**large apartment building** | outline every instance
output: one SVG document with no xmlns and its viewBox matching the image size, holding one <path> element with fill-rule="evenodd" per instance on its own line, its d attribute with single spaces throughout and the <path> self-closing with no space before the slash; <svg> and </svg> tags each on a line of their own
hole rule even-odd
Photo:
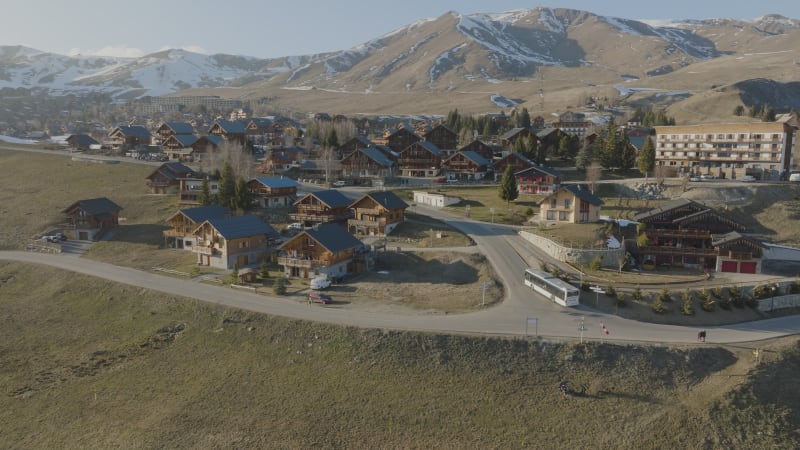
<svg viewBox="0 0 800 450">
<path fill-rule="evenodd" d="M 655 148 L 656 154 L 656 166 L 661 167 L 665 176 L 710 174 L 720 178 L 737 179 L 749 174 L 761 180 L 779 180 L 797 165 L 798 161 L 793 157 L 795 128 L 784 123 L 766 122 L 756 123 L 724 124 L 709 124 L 682 126 L 656 126 Z"/>
</svg>

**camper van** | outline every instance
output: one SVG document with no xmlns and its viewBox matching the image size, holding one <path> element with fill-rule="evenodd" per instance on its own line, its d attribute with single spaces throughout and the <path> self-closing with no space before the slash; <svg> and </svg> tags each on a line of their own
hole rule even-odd
<svg viewBox="0 0 800 450">
<path fill-rule="evenodd" d="M 791 182 L 800 182 L 800 172 L 790 173 L 789 180 Z"/>
<path fill-rule="evenodd" d="M 326 276 L 321 276 L 315 278 L 311 280 L 310 285 L 311 290 L 320 290 L 328 288 L 331 284 L 331 280 Z"/>
</svg>

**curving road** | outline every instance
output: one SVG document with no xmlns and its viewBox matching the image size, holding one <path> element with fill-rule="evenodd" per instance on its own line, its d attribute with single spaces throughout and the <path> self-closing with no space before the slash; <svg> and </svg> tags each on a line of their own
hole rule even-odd
<svg viewBox="0 0 800 450">
<path fill-rule="evenodd" d="M 580 335 L 578 328 L 581 319 L 585 318 L 584 338 L 651 343 L 695 343 L 698 328 L 644 323 L 596 312 L 584 306 L 576 308 L 562 308 L 533 293 L 522 281 L 522 271 L 534 260 L 543 257 L 510 227 L 457 218 L 438 211 L 426 210 L 431 216 L 444 219 L 450 224 L 468 234 L 475 240 L 478 252 L 485 254 L 501 278 L 506 290 L 506 299 L 500 305 L 480 311 L 462 314 L 408 315 L 363 311 L 345 306 L 311 306 L 286 297 L 272 297 L 233 290 L 229 288 L 162 276 L 134 269 L 86 259 L 67 254 L 45 254 L 17 251 L 0 251 L 0 259 L 46 265 L 130 285 L 256 312 L 359 327 L 442 332 L 446 333 L 521 336 L 526 333 L 527 318 L 537 318 L 537 326 L 528 328 L 528 334 L 559 338 L 577 339 Z M 717 343 L 748 342 L 800 333 L 800 317 L 783 317 L 755 322 L 708 328 L 708 342 Z M 611 333 L 607 336 L 601 334 L 600 320 Z"/>
</svg>

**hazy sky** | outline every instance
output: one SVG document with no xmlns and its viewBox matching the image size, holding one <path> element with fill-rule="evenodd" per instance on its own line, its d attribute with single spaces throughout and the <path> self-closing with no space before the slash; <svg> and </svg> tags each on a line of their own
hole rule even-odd
<svg viewBox="0 0 800 450">
<path fill-rule="evenodd" d="M 279 0 L 235 0 L 231 1 L 187 0 L 12 0 L 3 0 L 0 45 L 23 45 L 40 50 L 64 54 L 99 54 L 123 56 L 138 56 L 166 48 L 185 48 L 203 53 L 226 53 L 260 57 L 271 57 L 308 54 L 347 49 L 417 20 L 437 17 L 449 11 L 465 14 L 480 12 L 501 12 L 516 9 L 530 9 L 537 6 L 574 8 L 608 16 L 632 19 L 685 19 L 728 18 L 751 19 L 774 13 L 800 20 L 800 0 L 749 1 L 713 0 L 667 0 L 658 2 L 646 0 L 551 0 L 547 4 L 517 0 Z"/>
</svg>

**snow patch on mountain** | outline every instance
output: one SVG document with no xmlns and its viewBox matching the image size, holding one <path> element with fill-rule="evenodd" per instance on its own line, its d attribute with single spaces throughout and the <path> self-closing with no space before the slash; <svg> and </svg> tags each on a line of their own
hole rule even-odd
<svg viewBox="0 0 800 450">
<path fill-rule="evenodd" d="M 495 93 L 490 96 L 490 100 L 497 106 L 501 108 L 509 108 L 515 106 L 519 104 L 519 102 L 508 98 L 500 94 Z"/>
<path fill-rule="evenodd" d="M 463 57 L 458 57 L 457 53 L 467 45 L 464 43 L 445 51 L 438 56 L 429 70 L 429 77 L 431 84 L 442 74 L 446 72 L 456 65 L 463 62 Z"/>
</svg>

